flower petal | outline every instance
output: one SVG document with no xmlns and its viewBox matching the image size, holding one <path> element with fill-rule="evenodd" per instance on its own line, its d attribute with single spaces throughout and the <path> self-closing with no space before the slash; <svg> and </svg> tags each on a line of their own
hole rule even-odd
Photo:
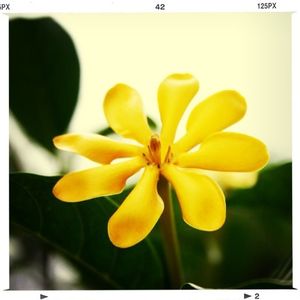
<svg viewBox="0 0 300 300">
<path fill-rule="evenodd" d="M 226 207 L 224 194 L 218 185 L 210 178 L 195 171 L 185 170 L 170 164 L 163 165 L 162 173 L 172 184 L 176 192 L 180 205 L 184 221 L 191 226 L 197 229 L 208 231 L 218 230 L 224 223 L 226 216 Z"/>
<path fill-rule="evenodd" d="M 258 174 L 257 170 L 252 172 L 214 172 L 216 177 L 215 177 L 217 181 L 222 188 L 223 190 L 234 189 L 238 188 L 241 189 L 249 188 L 253 187 L 256 183 L 258 178 Z"/>
<path fill-rule="evenodd" d="M 137 157 L 130 160 L 123 162 L 109 165 L 105 165 L 85 170 L 70 173 L 62 177 L 56 184 L 53 189 L 53 193 L 55 197 L 63 201 L 70 202 L 76 202 L 91 199 L 97 197 L 121 193 L 126 183 L 126 180 L 145 165 L 145 161 L 139 157 Z"/>
<path fill-rule="evenodd" d="M 76 153 L 86 157 L 96 162 L 103 164 L 109 163 L 116 158 L 130 157 L 135 156 L 141 155 L 143 148 L 134 145 L 118 142 L 97 134 L 66 134 L 58 136 L 53 139 L 55 146 L 59 149 Z"/>
<path fill-rule="evenodd" d="M 151 135 L 151 131 L 148 125 L 146 117 L 143 111 L 141 98 L 137 91 L 130 87 L 124 84 L 118 84 L 108 91 L 105 97 L 104 102 L 104 112 L 106 117 L 109 124 L 115 132 L 124 137 L 134 139 L 142 144 L 147 145 L 150 139 Z"/>
<path fill-rule="evenodd" d="M 142 177 L 136 186 L 110 219 L 108 225 L 108 231 L 109 237 L 113 244 L 118 247 L 125 248 L 135 245 L 146 237 L 151 231 L 161 215 L 164 207 L 163 201 L 158 194 L 156 186 L 157 184 L 159 172 L 156 166 L 147 166 Z"/>
<path fill-rule="evenodd" d="M 258 170 L 265 166 L 269 159 L 269 155 L 266 147 L 262 142 L 255 138 L 243 134 L 226 132 L 214 134 L 205 139 L 199 150 L 195 152 L 182 154 L 176 159 L 179 166 L 186 167 L 199 168 L 203 169 L 221 171 L 246 172 Z"/>
<path fill-rule="evenodd" d="M 202 142 L 202 140 L 211 134 L 221 130 L 240 120 L 244 115 L 246 111 L 246 104 L 245 100 L 238 92 L 231 90 L 225 90 L 212 95 L 197 105 L 192 111 L 189 117 L 186 128 L 187 130 L 186 134 L 174 145 L 173 150 L 178 153 L 188 151 L 196 145 Z"/>
<path fill-rule="evenodd" d="M 158 101 L 160 113 L 162 124 L 161 139 L 162 143 L 162 159 L 163 161 L 168 148 L 173 142 L 178 124 L 187 106 L 191 100 L 197 92 L 199 88 L 199 84 L 197 80 L 192 75 L 188 74 L 172 74 L 165 79 L 160 85 L 158 91 Z"/>
</svg>

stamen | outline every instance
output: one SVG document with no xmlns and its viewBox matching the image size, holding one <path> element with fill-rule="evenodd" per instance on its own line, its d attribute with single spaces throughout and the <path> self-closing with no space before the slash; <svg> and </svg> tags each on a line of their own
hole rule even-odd
<svg viewBox="0 0 300 300">
<path fill-rule="evenodd" d="M 152 135 L 150 141 L 148 148 L 149 152 L 149 155 L 152 162 L 158 165 L 159 168 L 160 166 L 160 161 L 161 163 L 160 154 L 160 150 L 161 146 L 159 137 L 156 133 L 155 135 Z"/>
<path fill-rule="evenodd" d="M 154 161 L 155 159 L 152 153 L 151 148 L 148 144 L 148 148 L 147 146 L 150 158 L 151 161 Z"/>
<path fill-rule="evenodd" d="M 167 151 L 164 162 L 167 163 L 165 162 L 170 162 L 170 156 L 169 158 L 170 154 L 171 148 L 169 145 Z"/>
</svg>

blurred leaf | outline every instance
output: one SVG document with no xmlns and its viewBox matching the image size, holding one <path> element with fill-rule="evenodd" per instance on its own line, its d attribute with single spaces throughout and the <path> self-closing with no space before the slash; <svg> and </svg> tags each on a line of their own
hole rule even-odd
<svg viewBox="0 0 300 300">
<path fill-rule="evenodd" d="M 153 119 L 151 119 L 148 115 L 147 120 L 148 124 L 151 129 L 157 129 L 157 125 Z"/>
<path fill-rule="evenodd" d="M 289 256 L 285 262 L 284 260 L 282 264 L 278 266 L 278 268 L 274 270 L 271 277 L 274 278 L 276 278 L 280 280 L 288 281 L 292 281 L 293 267 L 292 256 Z"/>
<path fill-rule="evenodd" d="M 175 200 L 177 222 L 186 282 L 191 282 L 205 288 L 228 288 L 250 280 L 259 278 L 285 281 L 289 272 L 291 280 L 291 270 L 287 266 L 282 272 L 276 271 L 281 265 L 286 265 L 287 259 L 291 257 L 292 251 L 292 181 L 291 163 L 280 165 L 262 171 L 259 177 L 258 182 L 253 188 L 234 191 L 226 197 L 227 207 L 227 218 L 223 227 L 216 232 L 206 232 L 195 230 L 183 222 L 177 202 Z M 264 280 L 259 284 L 263 288 Z"/>
<path fill-rule="evenodd" d="M 51 191 L 58 177 L 46 177 L 22 173 L 10 175 L 10 219 L 12 223 L 28 231 L 61 251 L 67 256 L 74 260 L 93 273 L 94 278 L 98 278 L 98 289 L 158 289 L 163 287 L 164 279 L 162 264 L 157 252 L 148 239 L 131 248 L 125 249 L 114 247 L 108 239 L 107 230 L 107 223 L 117 206 L 113 197 L 104 197 L 78 203 L 65 203 L 58 200 L 52 195 Z"/>
<path fill-rule="evenodd" d="M 111 127 L 107 127 L 103 129 L 98 132 L 98 134 L 106 136 L 109 135 L 114 134 L 114 132 Z M 149 117 L 147 117 L 147 121 L 150 128 L 152 129 L 156 129 L 157 127 L 156 123 Z"/>
<path fill-rule="evenodd" d="M 79 62 L 74 44 L 71 38 L 65 30 L 51 18 L 26 19 L 20 18 L 10 20 L 9 29 L 9 79 L 10 109 L 14 115 L 23 127 L 28 135 L 48 150 L 53 151 L 52 138 L 57 135 L 63 133 L 66 129 L 72 116 L 77 100 L 79 88 Z"/>
<path fill-rule="evenodd" d="M 107 127 L 103 129 L 98 132 L 98 134 L 105 136 L 109 135 L 114 134 L 114 132 L 111 127 Z"/>
<path fill-rule="evenodd" d="M 12 146 L 13 145 L 9 144 L 9 171 L 12 172 L 16 172 L 20 170 L 21 168 L 21 163 L 16 152 Z"/>
</svg>

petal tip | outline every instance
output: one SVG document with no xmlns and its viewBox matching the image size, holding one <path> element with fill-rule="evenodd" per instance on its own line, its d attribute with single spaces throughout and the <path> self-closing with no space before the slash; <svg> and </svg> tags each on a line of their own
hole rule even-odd
<svg viewBox="0 0 300 300">
<path fill-rule="evenodd" d="M 63 185 L 63 180 L 66 175 L 65 175 L 56 183 L 52 190 L 52 194 L 59 200 L 65 202 L 78 202 L 83 200 L 74 199 L 74 197 L 70 197 L 69 192 L 68 194 L 68 189 L 66 189 Z"/>
<path fill-rule="evenodd" d="M 239 105 L 240 109 L 243 113 L 240 117 L 242 118 L 245 113 L 246 113 L 247 109 L 247 103 L 245 98 L 242 94 L 235 90 L 227 90 L 228 93 L 231 98 L 236 100 L 237 105 Z"/>
<path fill-rule="evenodd" d="M 186 80 L 195 79 L 193 75 L 189 73 L 172 73 L 174 74 L 170 74 L 169 77 L 168 75 L 166 79 L 184 80 Z"/>
<path fill-rule="evenodd" d="M 209 224 L 210 223 L 203 224 L 205 223 L 198 224 L 194 224 L 190 222 L 183 217 L 184 220 L 186 224 L 187 224 L 193 228 L 197 229 L 198 230 L 210 232 L 216 231 L 222 228 L 225 223 L 226 219 L 226 210 L 225 208 L 224 214 L 217 222 L 213 222 Z"/>
<path fill-rule="evenodd" d="M 261 154 L 261 158 L 258 163 L 257 169 L 253 170 L 254 171 L 258 171 L 262 169 L 268 164 L 270 159 L 270 155 L 267 147 L 263 142 L 261 142 L 262 146 Z"/>
<path fill-rule="evenodd" d="M 125 96 L 133 92 L 133 91 L 136 92 L 134 89 L 127 85 L 123 83 L 119 83 L 115 85 L 110 89 L 109 89 L 105 96 L 104 101 L 104 107 L 106 102 L 110 101 L 116 97 L 122 96 L 121 95 L 121 94 L 125 95 Z"/>
<path fill-rule="evenodd" d="M 113 216 L 109 219 L 107 229 L 108 236 L 110 240 L 113 245 L 119 248 L 123 248 L 123 249 L 131 247 L 138 243 L 140 241 L 134 242 L 129 242 L 125 235 L 121 233 L 120 233 L 118 229 L 114 226 Z"/>
<path fill-rule="evenodd" d="M 181 85 L 184 83 L 184 85 L 188 85 L 187 84 L 192 87 L 193 87 L 194 91 L 195 94 L 197 90 L 198 92 L 199 86 L 199 82 L 192 74 L 188 73 L 174 73 L 167 76 L 163 82 L 172 82 L 172 84 L 176 84 Z"/>
<path fill-rule="evenodd" d="M 61 135 L 57 136 L 55 136 L 52 140 L 52 141 L 54 145 L 54 146 L 58 148 L 60 144 L 61 140 Z"/>
<path fill-rule="evenodd" d="M 60 187 L 60 181 L 58 181 L 52 189 L 52 193 L 58 200 L 65 201 L 63 196 L 63 192 L 61 188 Z"/>
</svg>

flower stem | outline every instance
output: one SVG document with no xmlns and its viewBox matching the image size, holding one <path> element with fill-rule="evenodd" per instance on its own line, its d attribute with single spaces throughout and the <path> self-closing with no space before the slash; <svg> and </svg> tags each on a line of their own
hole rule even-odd
<svg viewBox="0 0 300 300">
<path fill-rule="evenodd" d="M 158 191 L 160 195 L 164 202 L 164 211 L 160 219 L 165 253 L 170 280 L 171 288 L 175 289 L 179 289 L 183 282 L 182 269 L 181 265 L 180 252 L 179 246 L 175 224 L 173 207 L 172 200 L 170 196 L 169 183 L 165 178 L 161 177 L 158 183 Z"/>
</svg>

